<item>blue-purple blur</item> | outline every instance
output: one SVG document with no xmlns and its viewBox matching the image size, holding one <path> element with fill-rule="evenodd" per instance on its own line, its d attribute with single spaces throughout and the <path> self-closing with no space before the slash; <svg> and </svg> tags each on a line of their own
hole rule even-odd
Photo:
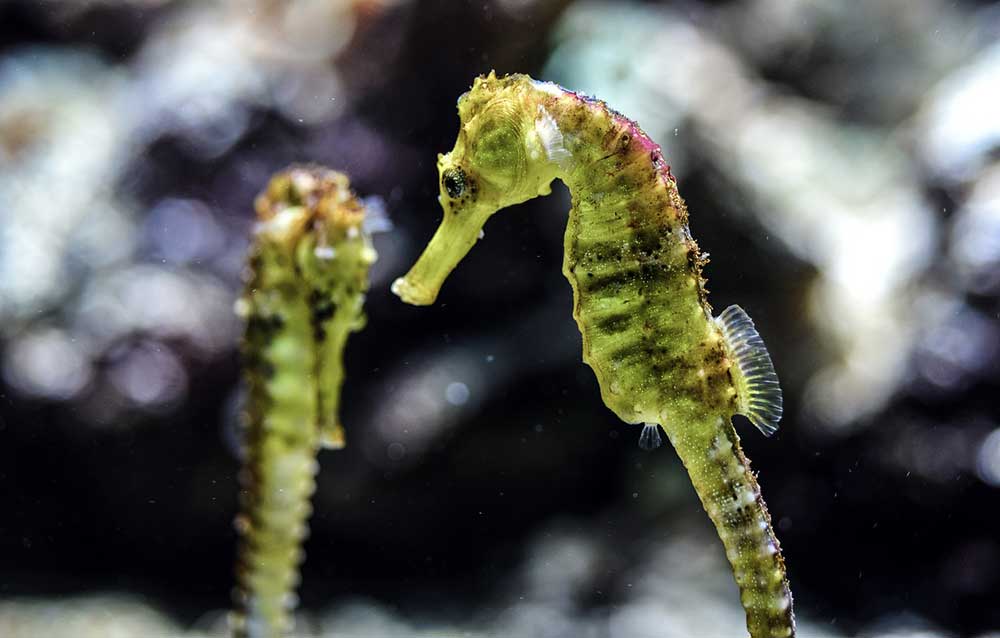
<svg viewBox="0 0 1000 638">
<path fill-rule="evenodd" d="M 571 291 L 560 271 L 568 197 L 564 188 L 495 219 L 430 309 L 406 307 L 387 288 L 411 264 L 439 221 L 436 154 L 452 147 L 457 130 L 456 99 L 480 72 L 523 72 L 598 96 L 640 124 L 662 146 L 690 209 L 692 231 L 712 260 L 705 273 L 717 308 L 738 302 L 755 318 L 786 390 L 786 416 L 776 437 L 765 440 L 744 421 L 737 423 L 783 542 L 802 637 L 998 636 L 1000 616 L 1000 10 L 986 2 L 931 0 L 848 2 L 781 0 L 653 2 L 325 0 L 0 0 L 0 635 L 9 637 L 222 636 L 233 580 L 240 402 L 236 345 L 242 328 L 233 311 L 252 223 L 252 200 L 271 174 L 292 162 L 319 162 L 349 174 L 354 188 L 393 220 L 394 230 L 377 235 L 368 327 L 349 343 L 343 416 L 349 447 L 323 454 L 300 593 L 302 635 L 411 636 L 681 637 L 743 635 L 743 616 L 721 547 L 673 451 L 641 452 L 638 427 L 623 425 L 603 406 L 571 316 Z"/>
</svg>

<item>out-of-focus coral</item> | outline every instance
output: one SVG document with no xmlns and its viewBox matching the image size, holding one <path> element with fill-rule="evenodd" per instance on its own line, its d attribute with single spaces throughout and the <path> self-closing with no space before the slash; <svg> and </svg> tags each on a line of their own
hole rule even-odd
<svg viewBox="0 0 1000 638">
<path fill-rule="evenodd" d="M 357 24 L 352 2 L 298 0 L 286 3 L 257 0 L 250 2 L 225 0 L 217 2 L 194 4 L 175 14 L 146 42 L 134 65 L 137 81 L 135 96 L 144 106 L 141 127 L 149 137 L 165 133 L 179 135 L 201 156 L 212 157 L 222 154 L 243 136 L 250 122 L 250 109 L 254 106 L 273 107 L 295 122 L 312 124 L 335 117 L 346 105 L 348 97 L 341 89 L 340 78 L 332 62 L 348 42 Z"/>
<path fill-rule="evenodd" d="M 1000 121 L 995 115 L 995 107 L 1000 101 L 1000 88 L 996 80 L 1000 71 L 1000 44 L 995 44 L 974 57 L 966 64 L 946 76 L 922 104 L 911 134 L 920 151 L 920 158 L 934 176 L 947 183 L 964 182 L 974 179 L 1000 145 Z"/>
<path fill-rule="evenodd" d="M 997 339 L 997 325 L 995 319 L 974 308 L 947 292 L 927 289 L 914 302 L 915 313 L 924 319 L 915 341 L 909 373 L 909 380 L 915 391 L 929 401 L 959 394 L 979 378 L 995 372 L 995 362 L 1000 351 L 1000 343 Z"/>
<path fill-rule="evenodd" d="M 568 199 L 564 190 L 497 220 L 435 308 L 411 313 L 385 290 L 437 220 L 433 158 L 454 140 L 454 99 L 478 72 L 522 71 L 592 93 L 639 122 L 663 147 L 691 207 L 693 229 L 716 260 L 708 274 L 717 302 L 748 306 L 774 352 L 791 409 L 776 440 L 747 435 L 789 561 L 802 637 L 971 635 L 998 626 L 994 603 L 1000 552 L 987 518 L 1000 487 L 1000 418 L 993 398 L 1000 373 L 998 94 L 1000 12 L 978 1 L 923 0 L 847 3 L 812 0 L 671 3 L 528 0 L 421 3 L 404 0 L 0 0 L 0 418 L 0 487 L 10 514 L 0 526 L 0 636 L 226 636 L 234 468 L 218 440 L 220 415 L 231 414 L 225 436 L 238 449 L 234 301 L 244 263 L 252 198 L 270 173 L 291 161 L 328 161 L 384 197 L 398 230 L 379 236 L 366 330 L 348 351 L 348 450 L 323 458 L 301 631 L 330 636 L 420 635 L 687 636 L 742 632 L 742 619 L 725 560 L 671 454 L 641 455 L 600 400 L 567 310 L 573 299 L 558 270 Z M 151 599 L 59 596 L 127 588 Z M 800 438 L 812 425 L 849 436 Z M 551 39 L 548 24 L 568 6 Z"/>
<path fill-rule="evenodd" d="M 8 638 L 38 638 L 42 636 L 53 638 L 133 638 L 139 636 L 173 636 L 182 635 L 181 629 L 160 612 L 132 598 L 105 596 L 97 596 L 56 602 L 25 600 L 0 601 L 0 634 Z"/>
<path fill-rule="evenodd" d="M 995 487 L 1000 487 L 1000 427 L 992 431 L 981 441 L 975 460 L 975 466 L 976 472 L 981 479 L 988 484 Z"/>
<path fill-rule="evenodd" d="M 523 569 L 479 614 L 450 617 L 452 610 L 435 608 L 409 615 L 373 600 L 351 599 L 336 603 L 319 616 L 297 617 L 295 635 L 379 637 L 462 635 L 474 638 L 490 636 L 525 636 L 643 638 L 675 638 L 737 634 L 743 630 L 744 616 L 735 599 L 735 588 L 728 575 L 721 555 L 707 539 L 689 531 L 674 529 L 676 538 L 665 546 L 644 538 L 635 542 L 661 546 L 647 551 L 643 561 L 608 582 L 602 567 L 620 559 L 620 551 L 604 538 L 570 531 L 562 523 L 546 529 L 531 542 Z M 131 598 L 93 597 L 55 603 L 14 600 L 0 603 L 0 631 L 9 638 L 66 638 L 156 636 L 174 636 L 190 638 L 220 638 L 227 634 L 223 613 L 210 613 L 186 631 L 149 606 Z M 863 635 L 870 638 L 893 638 L 947 635 L 916 615 L 881 619 Z M 833 638 L 849 635 L 800 617 L 797 633 L 805 638 Z M 617 601 L 611 606 L 583 607 L 581 602 L 595 595 Z"/>
<path fill-rule="evenodd" d="M 74 307 L 74 325 L 80 333 L 87 334 L 101 349 L 109 347 L 122 335 L 138 333 L 152 336 L 162 340 L 184 340 L 196 348 L 196 352 L 215 354 L 230 347 L 237 321 L 232 315 L 231 295 L 222 282 L 202 272 L 180 269 L 165 269 L 155 266 L 138 264 L 108 273 L 91 281 Z"/>
<path fill-rule="evenodd" d="M 43 397 L 60 400 L 70 399 L 78 395 L 89 383 L 93 372 L 88 348 L 63 331 L 52 327 L 37 326 L 33 331 L 19 335 L 4 354 L 3 370 L 5 381 L 22 394 L 29 397 Z"/>
<path fill-rule="evenodd" d="M 996 163 L 982 171 L 974 183 L 967 197 L 957 212 L 950 231 L 949 254 L 958 278 L 965 289 L 978 295 L 997 295 L 1000 291 L 1000 163 Z M 1000 136 L 995 146 L 1000 147 Z M 1000 75 L 1000 64 L 996 69 Z M 996 102 L 1000 104 L 1000 93 Z"/>
<path fill-rule="evenodd" d="M 0 210 L 5 217 L 0 228 L 0 318 L 4 319 L 3 330 L 10 330 L 11 320 L 23 320 L 57 304 L 81 274 L 80 269 L 107 266 L 128 256 L 132 248 L 132 224 L 127 206 L 115 196 L 113 185 L 119 170 L 130 156 L 133 115 L 126 103 L 127 80 L 122 73 L 108 67 L 88 53 L 30 49 L 0 61 Z"/>
<path fill-rule="evenodd" d="M 708 22 L 742 58 L 760 69 L 777 72 L 779 81 L 793 82 L 814 99 L 846 111 L 853 117 L 869 122 L 891 125 L 908 117 L 925 100 L 928 87 L 974 55 L 992 36 L 989 16 L 940 0 L 894 0 L 848 5 L 820 0 L 752 0 L 726 7 Z"/>
<path fill-rule="evenodd" d="M 208 360 L 232 351 L 237 332 L 232 313 L 233 284 L 243 261 L 245 225 L 233 226 L 212 206 L 195 198 L 165 197 L 146 210 L 118 190 L 144 151 L 163 137 L 177 138 L 201 161 L 218 158 L 247 134 L 253 108 L 273 109 L 300 126 L 317 125 L 341 114 L 349 97 L 342 94 L 336 61 L 362 19 L 399 2 L 299 1 L 288 3 L 220 1 L 179 6 L 162 17 L 137 54 L 124 65 L 112 66 L 87 51 L 31 49 L 5 56 L 0 64 L 0 208 L 5 216 L 0 231 L 0 334 L 11 341 L 3 359 L 4 378 L 24 396 L 54 400 L 79 399 L 98 409 L 80 412 L 87 418 L 110 423 L 126 406 L 159 411 L 184 395 L 188 376 L 184 357 Z M 109 2 L 55 3 L 45 18 L 71 20 Z M 147 8 L 167 2 L 141 2 Z"/>
<path fill-rule="evenodd" d="M 91 9 L 95 7 L 110 6 L 110 7 L 133 6 L 145 8 L 153 8 L 175 2 L 177 0 L 48 0 L 54 9 L 76 12 L 83 12 Z"/>
<path fill-rule="evenodd" d="M 885 436 L 878 455 L 881 461 L 926 481 L 940 485 L 945 485 L 964 475 L 977 476 L 989 484 L 990 472 L 1000 468 L 994 466 L 990 457 L 989 422 L 973 419 L 957 419 L 952 423 L 929 427 L 926 421 L 912 415 L 905 415 L 899 426 L 893 429 L 894 436 Z"/>
</svg>

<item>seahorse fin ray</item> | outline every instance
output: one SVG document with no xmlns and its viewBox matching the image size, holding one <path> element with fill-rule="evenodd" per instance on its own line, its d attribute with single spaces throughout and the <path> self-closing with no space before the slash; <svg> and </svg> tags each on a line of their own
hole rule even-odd
<svg viewBox="0 0 1000 638">
<path fill-rule="evenodd" d="M 764 343 L 747 313 L 737 305 L 731 305 L 717 317 L 716 321 L 725 339 L 727 351 L 735 363 L 734 371 L 740 413 L 745 415 L 765 436 L 771 436 L 777 431 L 783 410 L 782 392 L 771 359 Z"/>
<path fill-rule="evenodd" d="M 662 438 L 659 429 L 659 425 L 654 423 L 645 423 L 639 439 L 639 446 L 644 450 L 650 451 L 659 447 L 662 443 Z"/>
</svg>

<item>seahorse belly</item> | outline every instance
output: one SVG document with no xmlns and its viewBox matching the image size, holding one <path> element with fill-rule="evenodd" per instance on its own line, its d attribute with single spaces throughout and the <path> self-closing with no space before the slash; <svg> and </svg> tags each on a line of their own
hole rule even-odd
<svg viewBox="0 0 1000 638">
<path fill-rule="evenodd" d="M 624 421 L 665 423 L 673 413 L 731 403 L 722 351 L 705 297 L 700 269 L 704 261 L 687 228 L 687 214 L 672 179 L 665 179 L 650 157 L 658 157 L 658 150 L 633 123 L 583 101 L 551 105 L 561 121 L 585 119 L 576 111 L 585 110 L 592 123 L 575 136 L 573 143 L 577 148 L 575 169 L 564 176 L 574 199 L 565 237 L 564 272 L 574 289 L 574 315 L 584 337 L 584 360 L 595 370 L 605 402 Z"/>
</svg>

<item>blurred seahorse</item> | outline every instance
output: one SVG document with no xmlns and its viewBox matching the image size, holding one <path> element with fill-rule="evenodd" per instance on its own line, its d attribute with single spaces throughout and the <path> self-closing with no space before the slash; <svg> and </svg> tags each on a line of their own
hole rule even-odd
<svg viewBox="0 0 1000 638">
<path fill-rule="evenodd" d="M 346 176 L 317 166 L 295 166 L 275 175 L 255 203 L 258 220 L 247 269 L 245 293 L 237 303 L 237 312 L 247 320 L 241 354 L 248 393 L 245 417 L 244 466 L 241 473 L 240 509 L 235 525 L 240 536 L 236 598 L 238 612 L 233 615 L 233 635 L 251 638 L 276 638 L 290 632 L 303 551 L 319 448 L 343 448 L 345 435 L 337 417 L 344 374 L 342 356 L 348 333 L 362 329 L 365 319 L 362 309 L 370 266 L 377 257 L 365 228 L 366 208 L 352 193 Z"/>
<path fill-rule="evenodd" d="M 454 150 L 438 158 L 443 222 L 411 271 L 393 284 L 393 291 L 409 304 L 432 304 L 447 276 L 477 241 L 485 221 L 500 209 L 548 193 L 555 177 L 567 184 L 573 200 L 565 236 L 564 272 L 574 291 L 574 316 L 583 335 L 583 359 L 596 373 L 604 403 L 627 423 L 644 423 L 639 445 L 647 449 L 660 445 L 659 425 L 667 433 L 724 545 L 738 585 L 752 638 L 794 636 L 794 619 L 783 559 L 759 487 L 730 420 L 735 413 L 745 414 L 766 436 L 776 431 L 781 414 L 781 391 L 769 356 L 750 318 L 736 305 L 713 318 L 701 269 L 708 262 L 689 233 L 687 210 L 659 147 L 635 124 L 600 101 L 521 75 L 480 77 L 458 103 L 461 126 Z"/>
</svg>

